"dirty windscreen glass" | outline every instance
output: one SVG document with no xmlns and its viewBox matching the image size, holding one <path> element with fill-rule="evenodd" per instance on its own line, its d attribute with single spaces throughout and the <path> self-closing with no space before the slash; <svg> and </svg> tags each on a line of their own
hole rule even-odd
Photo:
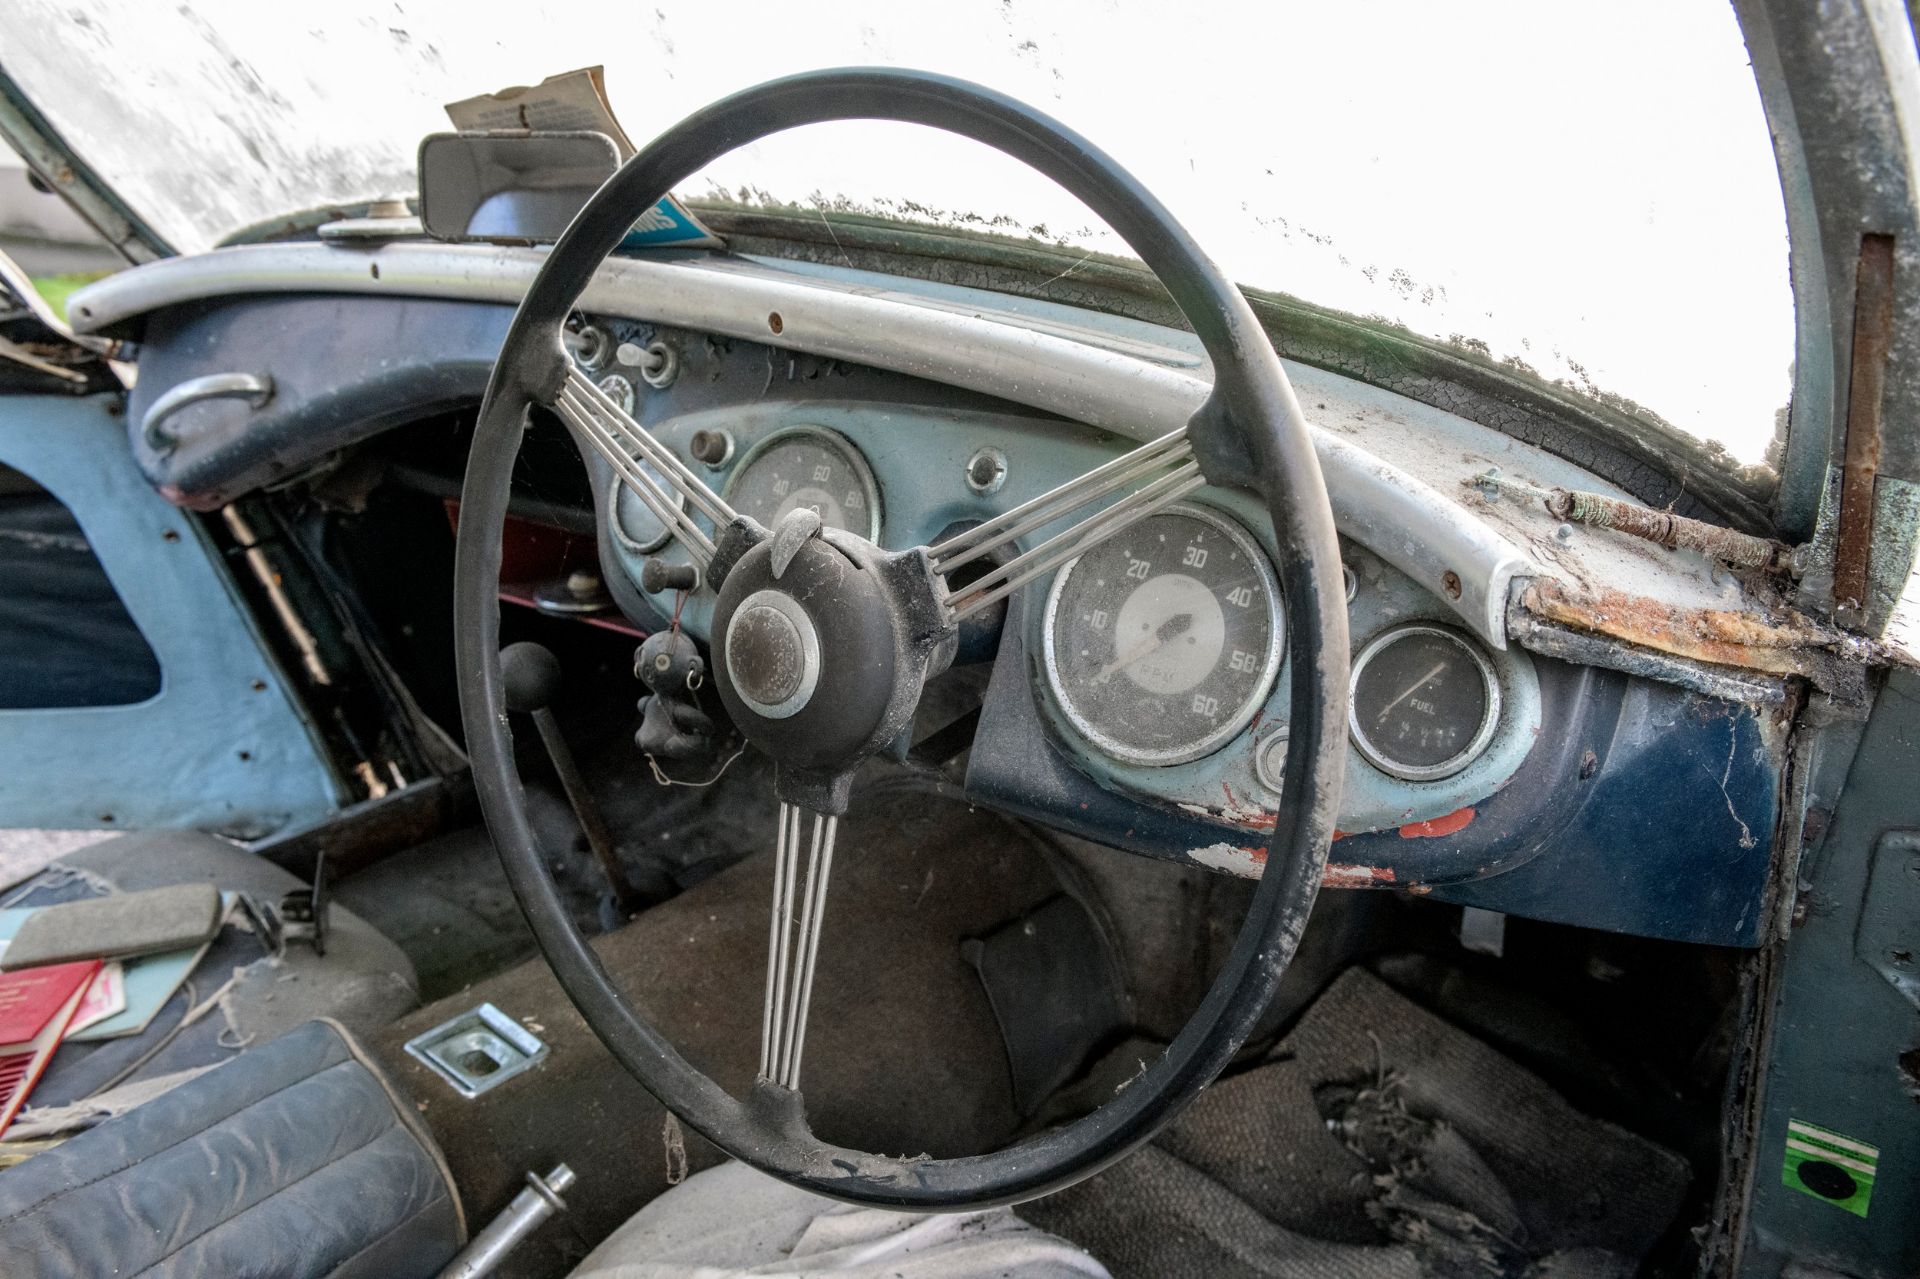
<svg viewBox="0 0 1920 1279">
<path fill-rule="evenodd" d="M 1035 103 L 1096 140 L 1154 189 L 1236 279 L 1514 361 L 1587 394 L 1625 397 L 1746 464 L 1763 462 L 1788 395 L 1793 341 L 1784 213 L 1766 127 L 1739 30 L 1724 0 L 1624 0 L 1606 5 L 1510 0 L 1456 7 L 1415 0 L 1128 6 L 1069 0 L 952 0 L 935 7 L 862 0 L 817 7 L 779 3 L 606 5 L 352 0 L 295 8 L 232 0 L 161 6 L 136 0 L 14 0 L 3 67 L 70 142 L 177 251 L 201 251 L 240 228 L 300 210 L 412 192 L 419 138 L 447 126 L 444 103 L 586 65 L 605 64 L 608 97 L 630 136 L 642 141 L 698 105 L 760 80 L 818 66 L 908 65 L 974 79 Z M 720 162 L 680 194 L 889 215 L 1043 239 L 1088 251 L 1125 252 L 1077 203 L 985 148 L 895 125 L 825 126 L 759 143 Z"/>
</svg>

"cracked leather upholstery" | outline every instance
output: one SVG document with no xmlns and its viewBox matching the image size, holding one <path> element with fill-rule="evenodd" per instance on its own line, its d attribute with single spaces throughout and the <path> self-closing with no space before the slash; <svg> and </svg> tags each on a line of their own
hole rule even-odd
<svg viewBox="0 0 1920 1279">
<path fill-rule="evenodd" d="M 464 1222 L 445 1164 L 410 1112 L 338 1024 L 314 1020 L 0 1175 L 0 1266 L 8 1276 L 54 1279 L 129 1276 L 333 1277 L 337 1279 L 405 1279 L 436 1274 L 465 1238 Z"/>
</svg>

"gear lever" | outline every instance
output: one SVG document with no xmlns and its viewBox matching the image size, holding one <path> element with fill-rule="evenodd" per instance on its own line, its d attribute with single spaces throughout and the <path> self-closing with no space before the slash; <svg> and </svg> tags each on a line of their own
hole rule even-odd
<svg viewBox="0 0 1920 1279">
<path fill-rule="evenodd" d="M 510 710 L 530 714 L 573 810 L 608 881 L 618 907 L 629 914 L 642 908 L 646 903 L 627 878 L 616 856 L 612 836 L 550 708 L 561 682 L 560 664 L 550 650 L 536 643 L 523 641 L 505 647 L 500 653 L 505 699 Z"/>
</svg>

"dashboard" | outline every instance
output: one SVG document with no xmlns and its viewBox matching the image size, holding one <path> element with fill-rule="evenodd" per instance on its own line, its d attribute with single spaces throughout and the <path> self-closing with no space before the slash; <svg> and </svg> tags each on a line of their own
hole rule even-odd
<svg viewBox="0 0 1920 1279">
<path fill-rule="evenodd" d="M 1271 825 L 1287 737 L 1286 641 L 1270 525 L 1252 495 L 1208 487 L 1029 587 L 1014 622 L 1022 651 L 1032 654 L 1034 707 L 1087 776 L 1112 791 L 1255 830 Z M 650 400 L 639 420 L 739 510 L 769 527 L 798 505 L 813 507 L 826 523 L 896 549 L 932 544 L 986 521 L 1116 458 L 1133 445 L 1073 424 L 960 407 L 864 402 L 834 395 L 836 373 L 801 367 L 790 384 L 780 363 L 766 386 L 768 349 L 712 349 L 674 334 L 675 346 L 695 348 L 678 376 L 696 379 L 705 401 L 744 378 L 743 399 L 676 413 L 672 387 Z M 1355 834 L 1444 817 L 1498 790 L 1517 772 L 1541 730 L 1541 697 L 1532 659 L 1523 650 L 1494 651 L 1460 627 L 1454 613 L 1379 558 L 1349 542 L 1343 545 L 1354 652 L 1352 733 L 1341 828 Z M 610 559 L 656 621 L 679 613 L 682 627 L 706 642 L 715 598 L 710 591 L 648 593 L 640 584 L 646 559 L 692 564 L 654 515 L 607 468 L 598 480 Z M 629 327 L 601 319 L 616 335 L 587 349 L 640 352 Z M 617 395 L 628 376 L 615 357 L 588 371 Z M 1062 527 L 1048 524 L 1029 534 L 1035 545 Z"/>
<path fill-rule="evenodd" d="M 1759 937 L 1786 756 L 1782 696 L 1763 681 L 1705 683 L 1608 644 L 1513 643 L 1508 621 L 1528 574 L 1581 582 L 1629 573 L 1668 592 L 1668 603 L 1736 605 L 1740 588 L 1661 549 L 1562 539 L 1535 514 L 1488 497 L 1487 470 L 1537 483 L 1604 487 L 1592 472 L 1521 438 L 1351 377 L 1295 362 L 1287 370 L 1321 433 L 1345 570 L 1352 647 L 1348 755 L 1329 885 L 1396 888 L 1492 909 L 1658 937 L 1741 945 Z M 757 263 L 688 268 L 614 260 L 615 282 L 591 289 L 568 344 L 578 368 L 735 507 L 768 525 L 798 506 L 888 549 L 933 544 L 990 520 L 1137 447 L 1143 437 L 1118 419 L 1170 415 L 1204 367 L 1178 333 L 1061 307 L 1004 315 L 1005 298 L 878 276 L 820 286 L 821 271 Z M 1239 490 L 1206 487 L 963 622 L 957 666 L 984 684 L 962 784 L 969 799 L 1131 850 L 1248 877 L 1262 871 L 1288 739 L 1288 649 L 1270 526 L 1255 499 Z M 91 295 L 95 328 L 138 319 L 143 352 L 130 421 L 170 387 L 213 372 L 270 369 L 279 390 L 268 404 L 211 403 L 182 418 L 180 447 L 158 454 L 129 426 L 136 457 L 151 480 L 178 503 L 207 507 L 418 432 L 412 424 L 473 411 L 512 312 L 510 289 L 471 282 L 496 265 L 523 266 L 514 250 L 389 247 L 368 271 L 362 256 L 319 245 L 218 252 Z M 712 591 L 646 590 L 646 565 L 691 566 L 687 552 L 598 456 L 587 456 L 579 508 L 523 499 L 532 518 L 592 533 L 611 602 L 639 632 L 677 623 L 703 645 L 710 635 Z M 850 359 L 852 311 L 882 305 L 894 331 L 933 325 L 912 357 Z M 967 340 L 1017 324 L 1027 345 L 984 355 Z M 457 494 L 461 444 L 442 447 L 442 493 Z M 267 256 L 299 265 L 281 285 L 263 285 Z M 565 429 L 553 418 L 533 425 L 549 454 Z M 624 309 L 617 273 L 633 273 L 632 310 Z M 1059 530 L 1029 529 L 1023 549 Z"/>
</svg>

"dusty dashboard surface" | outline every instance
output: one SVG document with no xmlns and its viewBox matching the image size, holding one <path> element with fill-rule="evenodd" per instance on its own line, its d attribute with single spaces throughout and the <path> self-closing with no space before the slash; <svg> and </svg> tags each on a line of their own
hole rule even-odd
<svg viewBox="0 0 1920 1279">
<path fill-rule="evenodd" d="M 1525 422 L 1498 431 L 1431 403 L 1302 363 L 1287 367 L 1314 426 L 1343 538 L 1353 645 L 1349 761 L 1329 884 L 1394 887 L 1533 916 L 1681 940 L 1750 945 L 1761 933 L 1784 765 L 1790 675 L 1845 694 L 1846 645 L 1786 609 L 1760 579 L 1700 554 L 1560 521 L 1536 497 L 1563 488 L 1624 500 L 1640 497 L 1525 439 Z M 1178 424 L 1205 393 L 1207 371 L 1186 335 L 1140 322 L 886 277 L 737 259 L 716 263 L 609 262 L 588 294 L 572 348 L 577 367 L 741 511 L 769 524 L 797 504 L 887 548 L 929 544 L 1006 511 Z M 992 663 L 964 783 L 971 797 L 1134 850 L 1247 876 L 1260 873 L 1287 739 L 1286 644 L 1269 530 L 1247 494 L 1208 487 L 968 622 L 961 662 Z M 132 271 L 76 299 L 78 321 L 144 339 L 130 429 L 148 477 L 179 503 L 207 507 L 264 482 L 284 482 L 390 429 L 477 401 L 515 294 L 539 258 L 525 251 L 398 244 L 367 251 L 308 244 L 234 249 Z M 689 562 L 658 520 L 596 457 L 587 467 L 602 562 L 620 608 L 640 629 L 678 623 L 704 642 L 712 592 L 647 592 L 643 566 Z M 209 403 L 180 418 L 177 438 L 158 448 L 137 425 L 159 396 L 188 379 L 237 369 L 269 371 L 279 390 L 267 404 Z"/>
</svg>

